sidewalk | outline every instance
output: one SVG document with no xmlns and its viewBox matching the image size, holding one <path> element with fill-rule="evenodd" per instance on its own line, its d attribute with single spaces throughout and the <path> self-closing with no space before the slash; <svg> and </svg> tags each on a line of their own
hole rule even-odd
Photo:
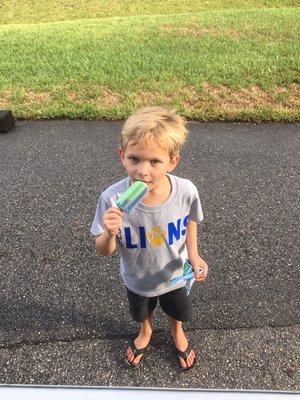
<svg viewBox="0 0 300 400">
<path fill-rule="evenodd" d="M 0 396 L 5 396 L 5 400 L 25 400 L 23 399 L 38 400 L 42 399 L 45 400 L 97 400 L 101 397 L 102 400 L 105 395 L 105 400 L 115 400 L 117 396 L 121 396 L 123 400 L 140 400 L 141 396 L 145 400 L 153 400 L 158 398 L 161 400 L 181 400 L 183 395 L 186 400 L 296 400 L 300 398 L 300 392 L 296 392 L 262 391 L 230 391 L 190 389 L 182 389 L 178 390 L 172 389 L 118 388 L 92 387 L 74 387 L 66 386 L 62 387 L 50 386 L 39 387 L 41 386 L 0 386 Z"/>
</svg>

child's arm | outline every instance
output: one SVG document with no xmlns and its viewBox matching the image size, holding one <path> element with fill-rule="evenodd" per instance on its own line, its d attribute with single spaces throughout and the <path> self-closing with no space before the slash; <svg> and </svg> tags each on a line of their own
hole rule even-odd
<svg viewBox="0 0 300 400">
<path fill-rule="evenodd" d="M 190 220 L 188 222 L 187 228 L 186 247 L 187 245 L 188 258 L 193 268 L 195 273 L 195 277 L 196 281 L 203 281 L 207 276 L 208 270 L 208 266 L 204 259 L 201 258 L 198 252 L 197 231 L 197 222 Z M 197 269 L 202 268 L 202 273 L 199 273 Z"/>
<path fill-rule="evenodd" d="M 116 247 L 116 242 L 115 238 L 119 231 L 122 225 L 122 211 L 115 207 L 111 207 L 104 213 L 103 218 L 104 231 L 95 241 L 96 249 L 100 255 L 111 255 L 115 251 Z"/>
</svg>

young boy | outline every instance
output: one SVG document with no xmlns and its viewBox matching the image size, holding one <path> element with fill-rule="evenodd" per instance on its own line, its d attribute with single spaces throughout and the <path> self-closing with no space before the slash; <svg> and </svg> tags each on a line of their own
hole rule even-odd
<svg viewBox="0 0 300 400">
<path fill-rule="evenodd" d="M 186 295 L 185 281 L 171 287 L 170 279 L 182 275 L 184 262 L 188 259 L 194 269 L 196 281 L 201 282 L 206 278 L 208 269 L 206 262 L 199 256 L 197 245 L 197 225 L 203 218 L 201 206 L 197 190 L 191 181 L 170 174 L 176 167 L 180 158 L 179 151 L 186 139 L 187 133 L 184 120 L 173 111 L 169 111 L 161 107 L 149 107 L 140 109 L 126 120 L 122 131 L 121 142 L 118 152 L 121 162 L 129 176 L 112 185 L 101 194 L 90 233 L 96 236 L 95 244 L 100 255 L 111 255 L 115 250 L 118 242 L 121 255 L 120 265 L 122 278 L 126 287 L 130 311 L 134 320 L 140 323 L 140 333 L 127 349 L 125 360 L 129 366 L 138 367 L 143 359 L 143 355 L 151 339 L 153 329 L 152 322 L 153 312 L 159 299 L 162 309 L 168 316 L 171 323 L 173 339 L 181 367 L 185 372 L 196 365 L 196 354 L 188 342 L 182 327 L 183 322 L 190 320 L 192 310 L 190 297 Z M 144 181 L 148 186 L 148 193 L 130 214 L 125 214 L 116 207 L 116 200 L 136 180 Z M 198 271 L 201 266 L 202 272 Z"/>
</svg>

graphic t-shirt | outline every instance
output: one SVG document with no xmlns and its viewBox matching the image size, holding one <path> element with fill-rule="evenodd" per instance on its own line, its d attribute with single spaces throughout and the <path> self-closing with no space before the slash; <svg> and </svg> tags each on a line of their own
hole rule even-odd
<svg viewBox="0 0 300 400">
<path fill-rule="evenodd" d="M 122 229 L 117 238 L 121 255 L 120 264 L 121 276 L 127 288 L 137 294 L 148 297 L 158 296 L 184 286 L 186 282 L 181 282 L 175 286 L 171 286 L 170 279 L 182 275 L 184 262 L 187 260 L 186 237 L 188 219 L 200 223 L 203 219 L 201 204 L 196 186 L 189 180 L 168 174 L 172 187 L 171 194 L 165 202 L 158 206 L 150 206 L 139 203 L 129 215 L 124 213 Z M 102 193 L 99 199 L 93 223 L 90 231 L 95 236 L 103 234 L 104 229 L 102 219 L 104 212 L 111 207 L 116 207 L 116 201 L 130 185 L 130 178 L 126 177 L 108 188 Z"/>
</svg>

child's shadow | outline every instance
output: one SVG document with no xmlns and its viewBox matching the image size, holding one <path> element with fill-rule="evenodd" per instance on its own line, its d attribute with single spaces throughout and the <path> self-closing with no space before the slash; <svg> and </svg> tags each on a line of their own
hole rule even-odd
<svg viewBox="0 0 300 400">
<path fill-rule="evenodd" d="M 5 344 L 14 344 L 19 341 L 32 342 L 53 340 L 68 340 L 72 338 L 88 338 L 92 337 L 101 338 L 113 338 L 130 336 L 132 332 L 132 327 L 128 323 L 117 316 L 113 317 L 101 314 L 101 309 L 97 315 L 76 310 L 75 306 L 72 305 L 63 309 L 31 302 L 26 304 L 18 300 L 0 296 L 0 320 L 1 342 L 4 340 Z"/>
</svg>

